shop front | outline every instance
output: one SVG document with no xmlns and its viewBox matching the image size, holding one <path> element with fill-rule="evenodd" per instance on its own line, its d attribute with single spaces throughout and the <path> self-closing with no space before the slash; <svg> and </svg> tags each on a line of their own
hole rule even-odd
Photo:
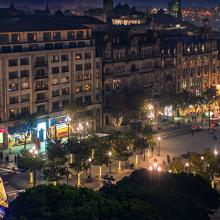
<svg viewBox="0 0 220 220">
<path fill-rule="evenodd" d="M 69 131 L 70 133 L 69 129 L 69 125 L 70 126 L 67 119 L 68 116 L 58 116 L 60 117 L 51 118 L 50 120 L 49 133 L 51 134 L 49 134 L 51 138 L 67 138 L 68 136 Z"/>
<path fill-rule="evenodd" d="M 8 146 L 11 147 L 19 146 L 24 145 L 31 143 L 32 143 L 33 139 L 33 135 L 32 133 L 25 124 L 21 124 L 23 125 L 12 126 L 14 127 L 8 127 Z"/>
<path fill-rule="evenodd" d="M 8 144 L 8 135 L 6 130 L 2 128 L 0 128 L 0 149 L 4 149 L 7 148 Z"/>
</svg>

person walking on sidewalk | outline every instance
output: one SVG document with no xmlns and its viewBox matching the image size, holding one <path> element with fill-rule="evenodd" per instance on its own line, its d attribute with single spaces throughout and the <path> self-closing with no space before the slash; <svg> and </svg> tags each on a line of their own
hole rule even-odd
<svg viewBox="0 0 220 220">
<path fill-rule="evenodd" d="M 0 161 L 2 164 L 3 160 L 3 151 L 1 151 L 0 154 Z"/>
<path fill-rule="evenodd" d="M 7 154 L 5 157 L 5 162 L 8 163 L 9 161 L 9 156 Z"/>
</svg>

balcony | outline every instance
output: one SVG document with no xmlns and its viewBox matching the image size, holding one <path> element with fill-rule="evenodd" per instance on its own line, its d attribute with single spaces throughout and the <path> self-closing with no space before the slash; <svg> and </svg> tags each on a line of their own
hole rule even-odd
<svg viewBox="0 0 220 220">
<path fill-rule="evenodd" d="M 37 87 L 36 86 L 35 91 L 43 91 L 48 90 L 48 86 L 44 86 L 46 87 Z"/>
<path fill-rule="evenodd" d="M 39 104 L 37 103 L 43 103 L 48 102 L 48 98 L 44 97 L 46 98 L 40 98 L 36 99 L 35 103 Z"/>
<path fill-rule="evenodd" d="M 48 78 L 48 74 L 36 74 L 35 77 L 35 79 L 43 79 Z"/>
<path fill-rule="evenodd" d="M 47 67 L 48 66 L 48 62 L 36 62 L 34 66 L 35 68 L 40 67 Z"/>
</svg>

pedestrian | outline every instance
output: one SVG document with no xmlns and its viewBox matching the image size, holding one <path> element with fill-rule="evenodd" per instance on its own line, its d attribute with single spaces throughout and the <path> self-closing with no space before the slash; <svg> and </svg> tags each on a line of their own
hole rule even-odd
<svg viewBox="0 0 220 220">
<path fill-rule="evenodd" d="M 2 164 L 3 161 L 3 152 L 1 151 L 0 154 L 0 158 Z"/>
<path fill-rule="evenodd" d="M 17 157 L 15 153 L 14 160 L 16 164 L 17 162 Z"/>
<path fill-rule="evenodd" d="M 9 161 L 9 156 L 7 154 L 5 157 L 5 162 L 8 163 Z"/>
<path fill-rule="evenodd" d="M 167 156 L 167 163 L 170 164 L 170 157 L 168 153 Z"/>
<path fill-rule="evenodd" d="M 192 129 L 192 137 L 194 134 L 194 129 Z"/>
</svg>

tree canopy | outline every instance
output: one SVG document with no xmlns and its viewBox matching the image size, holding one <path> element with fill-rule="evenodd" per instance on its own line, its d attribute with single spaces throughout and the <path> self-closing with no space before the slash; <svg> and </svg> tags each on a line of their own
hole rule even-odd
<svg viewBox="0 0 220 220">
<path fill-rule="evenodd" d="M 130 176 L 125 177 L 114 186 L 110 187 L 104 187 L 98 191 L 94 191 L 84 188 L 75 188 L 64 185 L 44 185 L 30 189 L 25 192 L 20 194 L 10 205 L 8 215 L 8 219 L 13 220 L 36 220 L 40 219 L 45 220 L 56 220 L 60 219 L 77 220 L 132 220 L 136 219 L 141 220 L 194 220 L 196 219 L 205 220 L 209 219 L 210 210 L 216 209 L 219 202 L 219 194 L 211 188 L 210 184 L 199 176 L 188 175 L 183 173 L 178 174 L 151 172 L 151 173 L 144 169 L 133 172 Z"/>
</svg>

